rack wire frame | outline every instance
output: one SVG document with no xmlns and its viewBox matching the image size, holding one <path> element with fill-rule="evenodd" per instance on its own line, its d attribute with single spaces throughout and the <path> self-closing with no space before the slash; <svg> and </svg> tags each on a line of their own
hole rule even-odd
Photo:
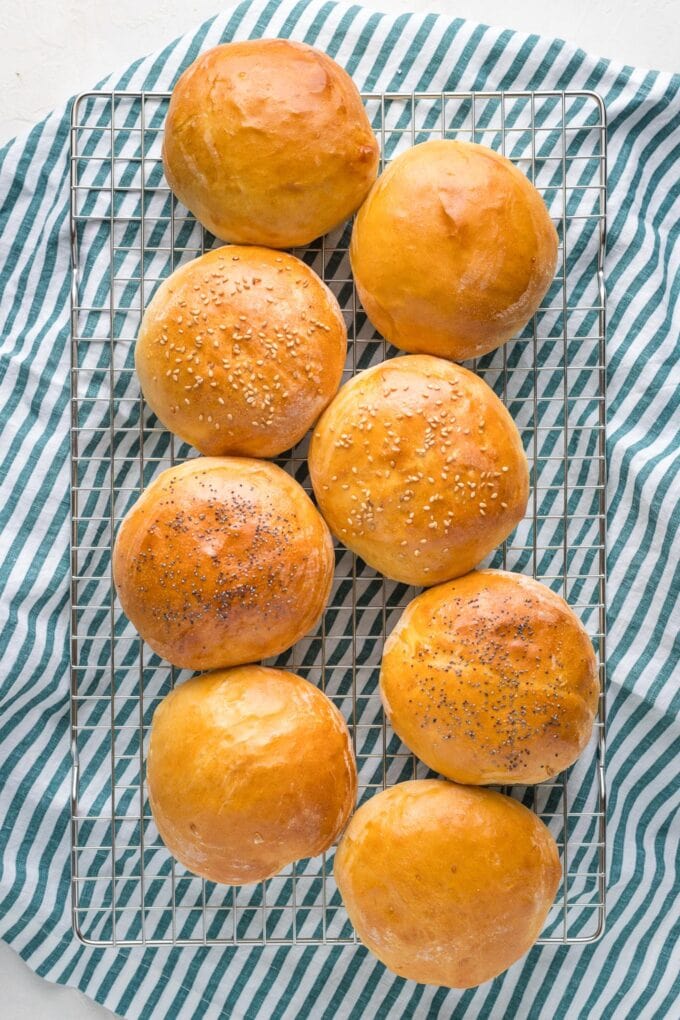
<svg viewBox="0 0 680 1020">
<path fill-rule="evenodd" d="M 196 454 L 160 426 L 141 399 L 131 360 L 136 328 L 154 289 L 178 264 L 218 244 L 171 195 L 162 173 L 160 142 L 169 93 L 87 92 L 76 98 L 72 109 L 70 193 L 72 274 L 71 741 L 73 763 L 71 801 L 72 924 L 78 939 L 89 945 L 351 944 L 356 941 L 332 877 L 333 852 L 297 863 L 266 883 L 238 888 L 221 887 L 192 876 L 170 857 L 157 834 L 145 794 L 144 759 L 153 708 L 184 674 L 158 659 L 141 641 L 122 614 L 111 578 L 111 551 L 117 523 L 153 475 L 176 461 Z M 601 692 L 593 740 L 579 762 L 561 776 L 541 786 L 506 789 L 540 814 L 557 840 L 564 869 L 560 890 L 539 942 L 571 944 L 596 941 L 604 931 L 606 878 L 605 709 L 606 423 L 605 375 L 606 115 L 602 99 L 593 92 L 370 93 L 362 96 L 381 145 L 381 168 L 406 147 L 435 137 L 482 141 L 516 161 L 542 193 L 558 229 L 561 244 L 557 276 L 538 313 L 519 338 L 471 365 L 506 402 L 521 431 L 531 470 L 532 493 L 526 518 L 489 563 L 535 575 L 569 600 L 589 631 L 598 657 Z M 377 684 L 382 641 L 416 590 L 384 580 L 341 546 L 336 544 L 336 575 L 329 606 L 317 632 L 274 661 L 316 682 L 345 714 L 352 733 L 360 777 L 359 803 L 388 784 L 429 773 L 392 734 L 381 712 Z M 312 265 L 337 295 L 348 326 L 349 352 L 344 378 L 396 352 L 372 330 L 357 300 L 347 258 L 348 224 L 296 254 Z M 305 442 L 278 461 L 309 489 Z"/>
</svg>

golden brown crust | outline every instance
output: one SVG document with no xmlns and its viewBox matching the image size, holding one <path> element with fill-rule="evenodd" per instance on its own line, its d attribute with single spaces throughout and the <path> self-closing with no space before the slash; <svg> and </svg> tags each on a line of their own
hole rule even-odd
<svg viewBox="0 0 680 1020">
<path fill-rule="evenodd" d="M 335 296 L 308 266 L 290 254 L 257 247 L 224 246 L 180 267 L 159 287 L 144 314 L 135 351 L 136 366 L 145 399 L 163 424 L 206 455 L 276 456 L 299 442 L 339 387 L 346 354 L 346 328 Z"/>
<path fill-rule="evenodd" d="M 550 778 L 572 764 L 590 740 L 599 694 L 596 658 L 587 632 L 566 602 L 545 586 L 527 576 L 485 569 L 424 592 L 411 602 L 385 644 L 381 674 L 381 694 L 388 719 L 404 743 L 433 770 L 461 783 L 480 784 L 537 783 Z"/>
<path fill-rule="evenodd" d="M 403 350 L 463 360 L 489 352 L 517 334 L 534 314 L 555 275 L 558 238 L 541 196 L 518 168 L 500 154 L 484 146 L 458 141 L 432 141 L 417 145 L 395 159 L 377 181 L 354 222 L 350 256 L 358 294 L 371 322 L 384 337 Z"/>
<path fill-rule="evenodd" d="M 147 765 L 149 797 L 156 825 L 168 849 L 186 868 L 212 881 L 238 885 L 266 879 L 297 859 L 318 855 L 330 847 L 346 824 L 356 799 L 357 778 L 350 736 L 340 713 L 323 693 L 306 680 L 287 672 L 254 665 L 200 675 L 180 685 L 161 703 L 154 714 Z"/>
<path fill-rule="evenodd" d="M 362 942 L 394 973 L 417 982 L 459 988 L 473 987 L 495 977 L 522 956 L 538 938 L 559 885 L 561 870 L 555 841 L 542 821 L 517 801 L 489 790 L 461 787 L 438 779 L 404 782 L 374 796 L 354 814 L 335 856 L 334 874 L 349 916 Z"/>
<path fill-rule="evenodd" d="M 115 542 L 113 562 L 114 580 L 124 612 L 155 652 L 175 665 L 198 670 L 245 663 L 279 654 L 311 630 L 323 612 L 330 592 L 335 556 L 329 532 L 319 513 L 297 482 L 272 463 L 242 458 L 198 458 L 166 470 L 152 482 L 123 520 Z"/>
<path fill-rule="evenodd" d="M 166 176 L 174 193 L 214 235 L 224 240 L 280 248 L 305 245 L 344 221 L 359 207 L 377 175 L 378 147 L 358 92 L 348 74 L 327 55 L 304 44 L 282 39 L 260 39 L 220 45 L 200 55 L 179 79 L 172 95 L 165 128 L 163 158 Z"/>
<path fill-rule="evenodd" d="M 431 585 L 469 571 L 506 538 L 524 514 L 529 492 L 528 468 L 519 434 L 505 407 L 484 382 L 468 370 L 444 360 L 426 356 L 395 358 L 358 374 L 342 387 L 317 424 L 310 447 L 309 466 L 316 499 L 333 533 L 367 563 L 390 578 L 416 585 Z"/>
</svg>

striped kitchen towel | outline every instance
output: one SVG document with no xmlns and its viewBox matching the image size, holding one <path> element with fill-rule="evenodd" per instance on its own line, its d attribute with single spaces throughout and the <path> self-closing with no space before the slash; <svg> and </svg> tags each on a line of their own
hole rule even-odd
<svg viewBox="0 0 680 1020">
<path fill-rule="evenodd" d="M 680 1016 L 679 978 L 680 888 L 677 871 L 680 834 L 678 647 L 678 506 L 680 349 L 680 77 L 617 66 L 562 43 L 429 15 L 388 16 L 336 3 L 252 1 L 232 8 L 185 37 L 102 84 L 115 89 L 168 89 L 200 50 L 232 38 L 284 35 L 322 47 L 347 68 L 362 91 L 595 89 L 605 101 L 609 122 L 608 357 L 609 583 L 608 602 L 609 648 L 608 740 L 609 830 L 608 922 L 605 937 L 595 945 L 538 947 L 504 975 L 478 989 L 460 992 L 421 986 L 394 977 L 361 947 L 94 949 L 79 945 L 70 930 L 68 632 L 69 522 L 69 347 L 68 109 L 60 110 L 0 152 L 0 399 L 2 404 L 0 570 L 3 618 L 0 675 L 0 933 L 40 975 L 78 988 L 126 1018 L 330 1017 L 669 1018 Z"/>
</svg>

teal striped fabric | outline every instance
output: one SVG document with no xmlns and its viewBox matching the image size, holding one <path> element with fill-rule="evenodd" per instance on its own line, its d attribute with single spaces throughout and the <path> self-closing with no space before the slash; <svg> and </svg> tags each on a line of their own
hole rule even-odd
<svg viewBox="0 0 680 1020">
<path fill-rule="evenodd" d="M 2 442 L 0 448 L 2 633 L 0 743 L 0 934 L 43 976 L 78 988 L 126 1018 L 314 1017 L 671 1018 L 680 1015 L 678 846 L 680 842 L 678 576 L 680 381 L 680 77 L 619 67 L 557 42 L 427 15 L 388 16 L 318 0 L 278 3 L 255 0 L 230 9 L 198 30 L 105 82 L 106 88 L 166 90 L 200 50 L 224 40 L 265 35 L 290 36 L 322 47 L 346 67 L 362 90 L 593 89 L 607 105 L 609 126 L 608 353 L 609 586 L 608 603 L 609 648 L 608 743 L 609 829 L 608 927 L 604 938 L 594 945 L 538 947 L 498 980 L 464 993 L 415 985 L 392 976 L 361 947 L 94 949 L 81 946 L 70 931 L 68 633 L 69 523 L 69 362 L 68 109 L 61 110 L 0 151 L 0 287 Z"/>
</svg>

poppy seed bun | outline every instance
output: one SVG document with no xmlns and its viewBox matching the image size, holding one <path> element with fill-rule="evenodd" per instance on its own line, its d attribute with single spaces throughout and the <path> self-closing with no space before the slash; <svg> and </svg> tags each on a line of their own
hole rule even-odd
<svg viewBox="0 0 680 1020">
<path fill-rule="evenodd" d="M 340 712 L 316 686 L 292 673 L 251 665 L 199 675 L 175 688 L 156 709 L 152 723 L 147 768 L 149 798 L 156 825 L 169 851 L 189 870 L 212 881 L 237 886 L 266 879 L 297 860 L 318 855 L 329 848 L 345 826 L 356 800 L 357 776 L 349 732 Z"/>
<path fill-rule="evenodd" d="M 596 657 L 586 630 L 566 602 L 543 584 L 520 574 L 485 569 L 423 592 L 410 603 L 385 643 L 380 682 L 382 699 L 389 722 L 405 744 L 433 770 L 458 782 L 472 784 L 528 784 L 546 781 L 573 763 L 589 742 L 598 703 L 599 689 Z"/>
<path fill-rule="evenodd" d="M 395 358 L 359 373 L 341 388 L 315 427 L 310 448 L 309 467 L 317 502 L 333 534 L 374 568 L 396 581 L 425 587 L 468 572 L 507 537 L 524 515 L 529 491 L 528 468 L 520 436 L 507 410 L 486 383 L 468 370 L 445 360 L 424 356 Z"/>
<path fill-rule="evenodd" d="M 325 607 L 331 589 L 335 554 L 327 527 L 300 484 L 270 462 L 236 458 L 197 458 L 164 471 L 147 487 L 122 522 L 115 543 L 113 559 L 114 581 L 123 610 L 152 650 L 176 666 L 199 670 L 236 665 L 276 655 L 287 649 L 314 627 Z"/>
<path fill-rule="evenodd" d="M 538 308 L 555 274 L 559 239 L 540 194 L 516 166 L 500 154 L 482 145 L 455 141 L 432 141 L 414 146 L 394 160 L 376 182 L 354 223 L 350 256 L 358 294 L 371 322 L 384 337 L 403 350 L 464 361 L 492 350 L 520 332 Z"/>
<path fill-rule="evenodd" d="M 544 823 L 526 807 L 509 797 L 484 789 L 459 786 L 438 779 L 403 782 L 375 795 L 355 812 L 335 856 L 334 875 L 352 924 L 361 940 L 392 972 L 416 982 L 456 988 L 471 988 L 495 977 L 526 953 L 539 937 L 559 885 L 561 870 L 556 843 Z"/>
<path fill-rule="evenodd" d="M 181 266 L 159 287 L 144 314 L 135 351 L 135 362 L 144 398 L 164 425 L 206 455 L 276 456 L 299 442 L 335 393 L 340 383 L 347 347 L 346 329 L 337 301 L 329 289 L 309 267 L 289 254 L 256 247 L 225 246 Z"/>
<path fill-rule="evenodd" d="M 360 206 L 377 175 L 379 151 L 360 96 L 349 75 L 327 55 L 307 45 L 282 39 L 258 39 L 220 45 L 201 54 L 180 77 L 173 91 L 166 120 L 163 148 L 164 170 L 171 189 L 207 229 L 225 241 L 281 248 L 305 245 L 346 220 Z"/>
</svg>

